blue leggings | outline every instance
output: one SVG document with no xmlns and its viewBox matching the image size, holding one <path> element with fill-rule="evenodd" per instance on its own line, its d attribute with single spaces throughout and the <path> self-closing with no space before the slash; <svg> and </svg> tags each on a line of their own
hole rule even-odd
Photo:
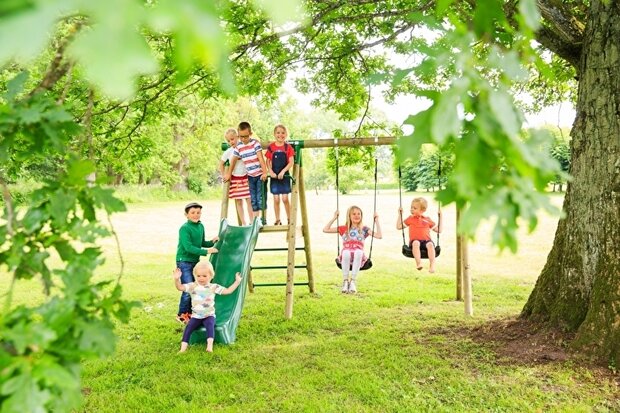
<svg viewBox="0 0 620 413">
<path fill-rule="evenodd" d="M 194 318 L 192 317 L 185 328 L 182 339 L 182 342 L 189 343 L 190 337 L 195 330 L 201 326 L 205 326 L 207 334 L 207 338 L 214 338 L 215 316 L 209 316 L 203 319 Z"/>
</svg>

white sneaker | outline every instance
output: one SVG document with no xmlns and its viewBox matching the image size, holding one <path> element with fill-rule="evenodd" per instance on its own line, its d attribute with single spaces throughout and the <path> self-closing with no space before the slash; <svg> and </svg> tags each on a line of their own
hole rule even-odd
<svg viewBox="0 0 620 413">
<path fill-rule="evenodd" d="M 348 292 L 352 294 L 357 293 L 356 285 L 354 280 L 351 280 L 349 283 Z"/>
<path fill-rule="evenodd" d="M 349 282 L 348 280 L 344 280 L 342 285 L 341 292 L 342 293 L 348 293 L 349 291 Z"/>
</svg>

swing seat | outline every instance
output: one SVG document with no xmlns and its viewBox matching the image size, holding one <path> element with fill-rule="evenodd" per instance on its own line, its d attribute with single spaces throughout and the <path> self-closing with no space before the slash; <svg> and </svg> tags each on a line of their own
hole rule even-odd
<svg viewBox="0 0 620 413">
<path fill-rule="evenodd" d="M 409 245 L 403 245 L 402 248 L 402 254 L 406 257 L 410 258 L 414 258 L 413 254 L 412 249 Z M 427 249 L 421 249 L 420 251 L 421 255 L 421 259 L 428 259 L 428 253 Z M 435 248 L 435 256 L 437 257 L 441 254 L 441 249 L 440 245 L 436 245 Z"/>
<path fill-rule="evenodd" d="M 360 271 L 367 270 L 371 268 L 373 264 L 372 263 L 371 259 L 370 258 L 365 261 L 365 263 L 360 267 Z M 341 261 L 337 258 L 336 257 L 335 261 L 338 268 L 342 269 L 342 265 Z M 351 267 L 350 270 L 352 269 Z"/>
</svg>

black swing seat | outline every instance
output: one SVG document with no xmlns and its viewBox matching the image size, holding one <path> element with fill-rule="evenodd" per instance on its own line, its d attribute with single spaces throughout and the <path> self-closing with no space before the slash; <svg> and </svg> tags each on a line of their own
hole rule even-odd
<svg viewBox="0 0 620 413">
<path fill-rule="evenodd" d="M 413 254 L 412 249 L 409 245 L 403 245 L 402 248 L 402 254 L 406 257 L 410 258 L 414 258 Z M 428 259 L 428 253 L 427 249 L 420 249 L 421 257 L 423 259 Z M 440 245 L 436 245 L 435 248 L 435 256 L 437 257 L 441 254 L 441 249 Z"/>
<path fill-rule="evenodd" d="M 368 258 L 364 264 L 360 267 L 360 271 L 367 270 L 371 268 L 373 264 L 370 258 Z M 342 264 L 338 257 L 337 259 L 336 257 L 335 261 L 338 268 L 342 269 Z M 352 267 L 352 262 L 351 265 Z"/>
</svg>

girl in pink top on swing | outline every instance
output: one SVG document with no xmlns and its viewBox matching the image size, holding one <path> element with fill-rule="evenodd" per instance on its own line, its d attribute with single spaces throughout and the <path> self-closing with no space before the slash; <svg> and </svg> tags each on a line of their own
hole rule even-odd
<svg viewBox="0 0 620 413">
<path fill-rule="evenodd" d="M 356 278 L 359 271 L 367 259 L 364 253 L 364 241 L 369 235 L 380 240 L 382 236 L 377 213 L 373 216 L 376 226 L 376 232 L 362 224 L 363 212 L 358 206 L 351 206 L 347 212 L 347 216 L 346 225 L 340 226 L 333 228 L 332 226 L 339 216 L 339 211 L 335 212 L 333 217 L 324 228 L 322 232 L 329 233 L 339 233 L 343 241 L 343 248 L 339 257 L 341 263 L 343 278 L 342 293 L 356 293 Z M 350 280 L 349 273 L 351 274 Z"/>
</svg>

